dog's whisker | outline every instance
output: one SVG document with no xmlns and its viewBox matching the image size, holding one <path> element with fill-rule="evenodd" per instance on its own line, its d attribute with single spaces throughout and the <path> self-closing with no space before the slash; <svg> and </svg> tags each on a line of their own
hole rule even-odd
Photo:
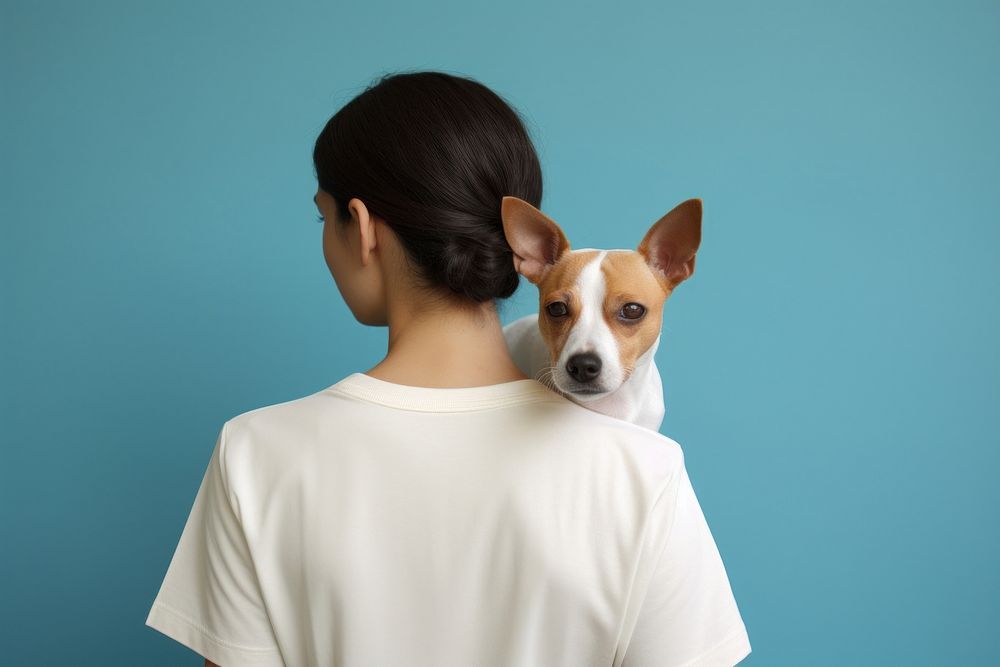
<svg viewBox="0 0 1000 667">
<path fill-rule="evenodd" d="M 536 372 L 536 377 L 534 378 L 548 388 L 555 390 L 556 388 L 553 378 L 555 367 L 553 366 L 544 366 Z"/>
</svg>

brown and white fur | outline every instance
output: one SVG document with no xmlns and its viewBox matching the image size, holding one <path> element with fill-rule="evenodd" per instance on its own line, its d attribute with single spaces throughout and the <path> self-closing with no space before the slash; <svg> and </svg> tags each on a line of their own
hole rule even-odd
<svg viewBox="0 0 1000 667">
<path fill-rule="evenodd" d="M 505 235 L 514 253 L 515 269 L 539 288 L 539 311 L 509 323 L 502 329 L 512 356 L 521 371 L 587 408 L 659 431 L 665 411 L 662 384 L 654 357 L 660 341 L 663 305 L 676 286 L 693 274 L 701 234 L 702 200 L 696 197 L 682 202 L 653 224 L 636 249 L 572 249 L 560 227 L 540 210 L 519 198 L 508 196 L 502 199 L 501 211 Z"/>
</svg>

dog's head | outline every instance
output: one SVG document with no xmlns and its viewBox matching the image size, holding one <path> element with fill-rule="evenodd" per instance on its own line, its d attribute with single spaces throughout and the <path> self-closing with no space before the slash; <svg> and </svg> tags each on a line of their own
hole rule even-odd
<svg viewBox="0 0 1000 667">
<path fill-rule="evenodd" d="M 654 353 L 659 341 L 664 303 L 676 286 L 693 274 L 700 239 L 702 208 L 701 198 L 686 199 L 653 224 L 635 250 L 572 249 L 560 226 L 534 206 L 516 197 L 507 196 L 502 199 L 501 214 L 506 238 L 514 253 L 515 269 L 539 288 L 538 328 L 550 351 L 551 377 L 557 388 L 585 402 L 607 396 L 627 380 L 638 363 Z"/>
</svg>

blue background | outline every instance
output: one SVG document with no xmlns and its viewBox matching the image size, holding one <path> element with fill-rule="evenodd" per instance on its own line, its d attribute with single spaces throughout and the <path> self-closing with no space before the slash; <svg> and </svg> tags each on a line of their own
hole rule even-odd
<svg viewBox="0 0 1000 667">
<path fill-rule="evenodd" d="M 659 361 L 668 404 L 663 432 L 679 441 L 752 639 L 747 665 L 984 664 L 995 661 L 998 614 L 998 446 L 1000 179 L 1000 5 L 994 2 L 471 3 L 372 3 L 4 2 L 2 12 L 2 410 L 2 641 L 5 664 L 201 664 L 191 652 L 143 624 L 177 541 L 222 422 L 246 410 L 307 395 L 380 361 L 387 333 L 354 322 L 324 265 L 313 203 L 312 141 L 331 114 L 381 72 L 437 68 L 478 78 L 526 115 L 545 170 L 543 209 L 563 226 L 575 247 L 634 247 L 655 220 L 686 197 L 704 198 L 704 233 L 695 275 L 667 301 Z M 501 312 L 504 323 L 536 309 L 534 286 L 527 283 Z"/>
</svg>

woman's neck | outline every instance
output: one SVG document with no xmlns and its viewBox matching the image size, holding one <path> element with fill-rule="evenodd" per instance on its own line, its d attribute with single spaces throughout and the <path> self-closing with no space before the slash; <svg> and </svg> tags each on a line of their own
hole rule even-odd
<svg viewBox="0 0 1000 667">
<path fill-rule="evenodd" d="M 490 302 L 468 306 L 436 306 L 418 305 L 411 299 L 388 309 L 389 338 L 387 355 L 381 362 L 365 373 L 374 377 L 399 384 L 433 387 L 465 387 L 489 385 L 528 378 L 514 363 L 509 352 L 495 305 Z"/>
</svg>

